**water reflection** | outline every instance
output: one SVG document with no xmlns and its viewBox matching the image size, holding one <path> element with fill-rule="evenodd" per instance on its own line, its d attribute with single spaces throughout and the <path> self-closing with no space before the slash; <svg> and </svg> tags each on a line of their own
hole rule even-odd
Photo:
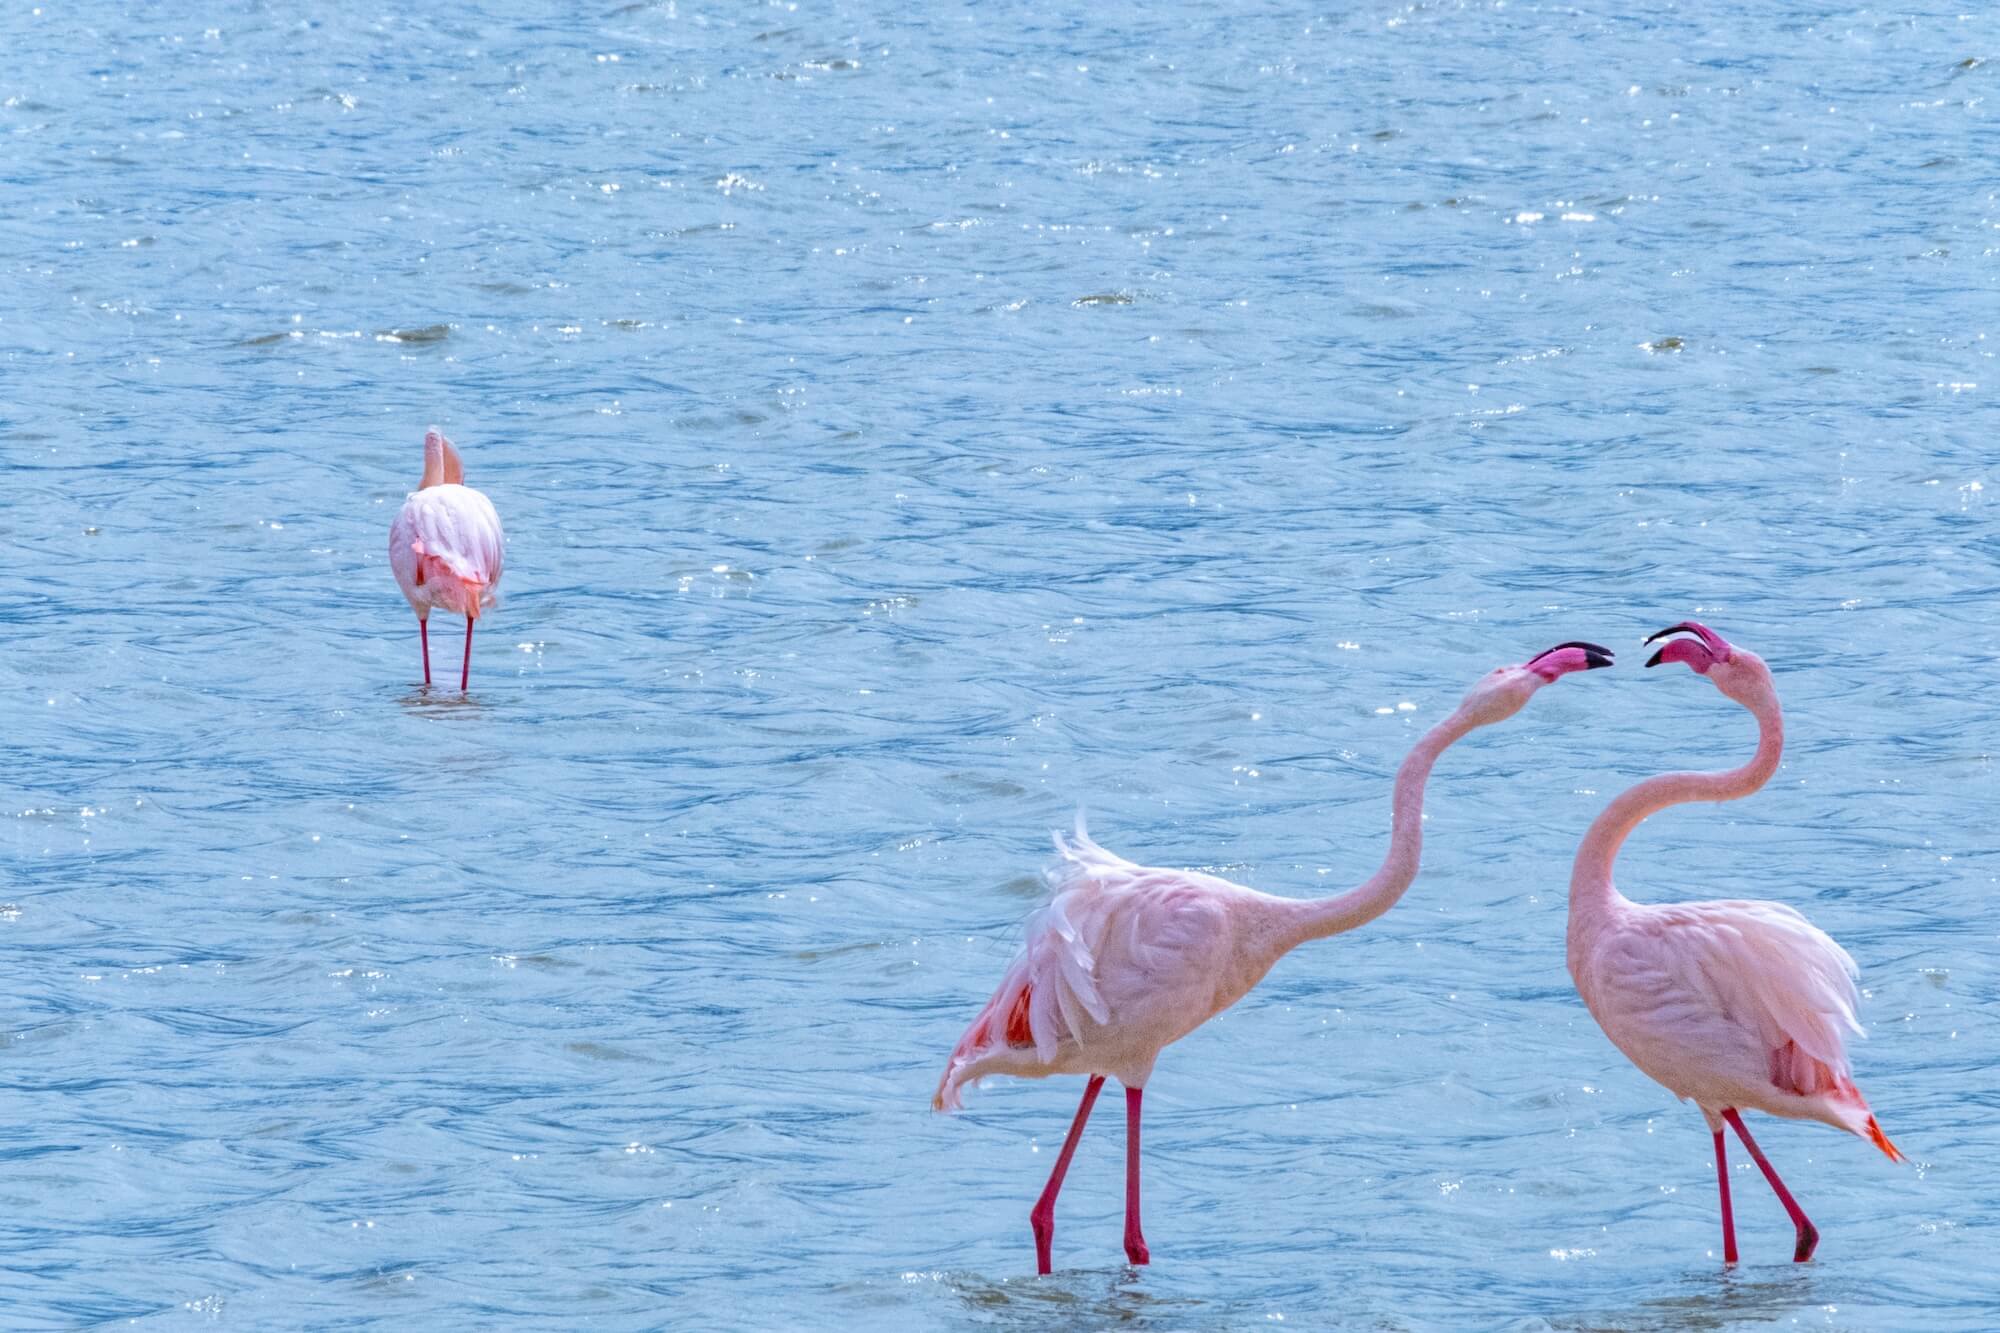
<svg viewBox="0 0 2000 1333">
<path fill-rule="evenodd" d="M 1677 1291 L 1651 1296 L 1598 1313 L 1549 1319 L 1550 1327 L 1577 1333 L 1692 1333 L 1781 1322 L 1795 1323 L 1801 1313 L 1820 1303 L 1816 1292 L 1823 1283 L 1811 1265 L 1799 1265 L 1773 1276 L 1712 1268 L 1691 1268 L 1679 1279 Z"/>
</svg>

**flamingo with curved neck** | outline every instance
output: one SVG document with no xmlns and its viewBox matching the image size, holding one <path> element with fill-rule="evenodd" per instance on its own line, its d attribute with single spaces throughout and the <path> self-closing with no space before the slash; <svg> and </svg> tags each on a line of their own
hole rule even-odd
<svg viewBox="0 0 2000 1333">
<path fill-rule="evenodd" d="M 1846 1033 L 1860 1034 L 1856 966 L 1845 950 L 1788 905 L 1764 901 L 1714 901 L 1655 906 L 1630 902 L 1613 885 L 1612 865 L 1627 835 L 1649 816 L 1676 803 L 1737 800 L 1762 788 L 1779 766 L 1784 723 L 1770 671 L 1759 657 L 1688 620 L 1649 637 L 1670 639 L 1646 665 L 1683 662 L 1753 714 L 1759 729 L 1757 750 L 1746 764 L 1724 772 L 1673 772 L 1644 780 L 1614 799 L 1591 825 L 1574 859 L 1567 942 L 1569 971 L 1584 1002 L 1612 1042 L 1651 1078 L 1700 1107 L 1714 1138 L 1726 1263 L 1737 1262 L 1723 1125 L 1733 1127 L 1796 1226 L 1795 1261 L 1810 1259 L 1819 1235 L 1740 1119 L 1739 1110 L 1750 1107 L 1778 1116 L 1819 1120 L 1867 1138 L 1894 1161 L 1903 1156 L 1883 1133 L 1853 1080 L 1845 1048 Z"/>
<path fill-rule="evenodd" d="M 1609 650 L 1574 641 L 1483 676 L 1453 713 L 1421 736 L 1399 768 L 1393 793 L 1391 847 L 1376 874 L 1350 892 L 1311 902 L 1273 896 L 1200 872 L 1141 867 L 1092 842 L 1080 821 L 1073 841 L 1056 835 L 1059 862 L 1049 873 L 1053 896 L 1029 921 L 1022 950 L 996 990 L 958 1041 L 933 1097 L 934 1110 L 958 1109 L 961 1087 L 992 1073 L 1034 1078 L 1073 1073 L 1088 1076 L 1081 1102 L 1031 1219 L 1040 1274 L 1050 1273 L 1055 1200 L 1104 1078 L 1116 1076 L 1126 1090 L 1127 1128 L 1126 1256 L 1136 1265 L 1150 1261 L 1139 1218 L 1140 1109 L 1143 1091 L 1161 1051 L 1243 997 L 1283 955 L 1300 944 L 1363 926 L 1393 906 L 1415 878 L 1421 857 L 1423 792 L 1433 765 L 1446 748 L 1472 730 L 1511 717 L 1543 686 L 1568 673 L 1612 665 Z"/>
</svg>

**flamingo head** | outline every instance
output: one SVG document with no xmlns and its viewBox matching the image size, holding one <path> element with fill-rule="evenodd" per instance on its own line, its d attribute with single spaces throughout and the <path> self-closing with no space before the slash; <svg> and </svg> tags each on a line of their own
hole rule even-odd
<svg viewBox="0 0 2000 1333">
<path fill-rule="evenodd" d="M 1469 711 L 1475 725 L 1487 725 L 1504 720 L 1520 710 L 1537 690 L 1566 674 L 1610 666 L 1614 663 L 1611 650 L 1592 643 L 1572 641 L 1551 648 L 1521 664 L 1500 667 L 1484 676 L 1468 693 L 1460 708 Z"/>
<path fill-rule="evenodd" d="M 427 431 L 425 439 L 425 469 L 419 490 L 442 484 L 463 484 L 462 461 L 453 443 L 434 426 Z"/>
<path fill-rule="evenodd" d="M 1646 639 L 1647 644 L 1663 639 L 1669 640 L 1646 662 L 1646 667 L 1675 662 L 1686 662 L 1696 673 L 1708 677 L 1726 696 L 1746 704 L 1752 698 L 1773 688 L 1770 672 L 1761 658 L 1747 650 L 1733 645 L 1699 622 L 1684 621 L 1662 630 Z"/>
</svg>

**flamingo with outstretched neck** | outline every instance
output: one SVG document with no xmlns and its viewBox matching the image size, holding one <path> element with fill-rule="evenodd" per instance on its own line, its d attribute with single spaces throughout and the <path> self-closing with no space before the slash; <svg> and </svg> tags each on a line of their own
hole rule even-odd
<svg viewBox="0 0 2000 1333">
<path fill-rule="evenodd" d="M 1783 745 L 1782 716 L 1770 671 L 1760 657 L 1687 620 L 1647 639 L 1670 639 L 1645 665 L 1684 662 L 1756 717 L 1758 746 L 1749 763 L 1722 773 L 1675 772 L 1649 778 L 1616 797 L 1591 825 L 1576 855 L 1571 883 L 1567 943 L 1569 971 L 1584 1002 L 1611 1041 L 1647 1075 L 1700 1108 L 1712 1132 L 1717 1166 L 1725 1263 L 1737 1262 L 1723 1126 L 1733 1127 L 1796 1226 L 1795 1261 L 1805 1262 L 1815 1250 L 1819 1235 L 1738 1114 L 1747 1107 L 1783 1117 L 1819 1120 L 1867 1139 L 1894 1161 L 1903 1156 L 1881 1129 L 1853 1078 L 1844 1045 L 1847 1032 L 1859 1033 L 1856 964 L 1843 948 L 1787 904 L 1739 899 L 1650 906 L 1625 899 L 1613 884 L 1612 865 L 1625 838 L 1647 817 L 1676 803 L 1735 800 L 1759 790 L 1777 769 Z"/>
<path fill-rule="evenodd" d="M 431 684 L 427 628 L 428 616 L 434 607 L 464 615 L 467 624 L 460 690 L 467 689 L 474 623 L 484 608 L 491 605 L 503 568 L 504 537 L 495 508 L 483 493 L 463 484 L 463 465 L 455 446 L 433 426 L 425 436 L 425 468 L 418 490 L 411 492 L 392 523 L 389 554 L 393 574 L 419 620 L 425 685 Z"/>
<path fill-rule="evenodd" d="M 1028 922 L 1023 950 L 953 1050 L 932 1101 L 935 1110 L 958 1109 L 961 1087 L 990 1073 L 1036 1078 L 1057 1074 L 1087 1075 L 1082 1099 L 1045 1187 L 1030 1215 L 1040 1274 L 1050 1273 L 1055 1202 L 1081 1134 L 1107 1075 L 1125 1087 L 1127 1119 L 1125 1252 L 1134 1265 L 1150 1261 L 1140 1218 L 1140 1122 L 1143 1091 L 1161 1051 L 1243 997 L 1291 948 L 1362 926 L 1395 905 L 1419 870 L 1423 791 L 1437 757 L 1464 734 L 1509 718 L 1540 688 L 1567 673 L 1612 665 L 1609 650 L 1574 641 L 1483 676 L 1453 713 L 1421 736 L 1402 763 L 1393 787 L 1391 848 L 1377 873 L 1350 892 L 1315 901 L 1275 897 L 1201 872 L 1141 867 L 1092 842 L 1079 821 L 1073 842 L 1057 835 L 1052 897 Z"/>
</svg>

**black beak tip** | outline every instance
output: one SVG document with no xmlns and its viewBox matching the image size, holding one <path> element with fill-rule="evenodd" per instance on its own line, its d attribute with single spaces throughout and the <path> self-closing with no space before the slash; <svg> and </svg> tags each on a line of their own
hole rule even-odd
<svg viewBox="0 0 2000 1333">
<path fill-rule="evenodd" d="M 1648 668 L 1658 665 L 1662 661 L 1664 649 L 1656 650 L 1644 665 Z M 1653 642 L 1650 638 L 1647 642 Z"/>
<path fill-rule="evenodd" d="M 1586 669 L 1608 668 L 1614 665 L 1614 659 L 1609 651 L 1587 646 L 1585 650 L 1586 660 Z"/>
</svg>

